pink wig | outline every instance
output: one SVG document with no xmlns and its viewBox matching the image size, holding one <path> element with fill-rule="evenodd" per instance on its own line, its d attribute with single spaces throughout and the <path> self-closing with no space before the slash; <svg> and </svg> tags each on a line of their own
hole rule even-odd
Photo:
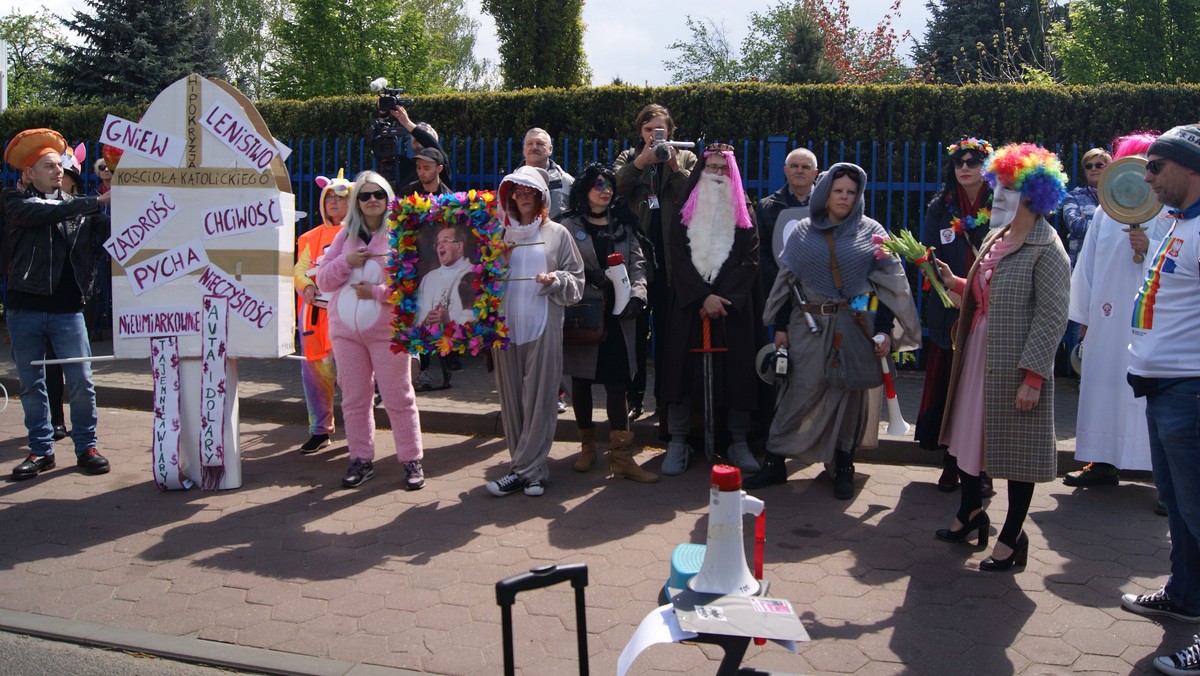
<svg viewBox="0 0 1200 676">
<path fill-rule="evenodd" d="M 732 203 L 736 227 L 744 229 L 752 228 L 753 224 L 750 218 L 742 189 L 742 181 L 739 169 L 733 153 L 729 151 L 705 151 L 702 155 L 706 158 L 718 152 L 724 156 L 727 160 L 730 171 L 729 176 L 731 189 L 730 198 Z M 690 224 L 694 213 L 699 191 L 694 188 L 686 201 L 681 213 L 683 225 Z M 698 165 L 693 171 L 703 171 Z"/>
<path fill-rule="evenodd" d="M 1161 135 L 1157 132 L 1147 131 L 1133 133 L 1125 136 L 1117 137 L 1113 142 L 1113 146 L 1114 150 L 1113 155 L 1114 159 L 1134 155 L 1145 155 L 1149 147 Z"/>
</svg>

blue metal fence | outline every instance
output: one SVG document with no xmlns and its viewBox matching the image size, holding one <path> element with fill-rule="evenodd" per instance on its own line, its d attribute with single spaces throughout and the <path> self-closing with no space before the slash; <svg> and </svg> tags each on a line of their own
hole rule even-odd
<svg viewBox="0 0 1200 676">
<path fill-rule="evenodd" d="M 780 135 L 757 139 L 722 139 L 735 147 L 746 191 L 756 201 L 785 184 L 783 169 L 786 154 L 801 144 L 813 151 L 823 169 L 839 161 L 855 162 L 867 170 L 866 213 L 892 230 L 907 228 L 919 232 L 927 203 L 941 185 L 945 144 L 901 141 L 821 142 Z M 347 177 L 376 165 L 366 138 L 284 139 L 293 152 L 286 163 L 299 209 L 311 215 L 297 224 L 297 234 L 313 226 L 319 192 L 314 182 L 316 176 L 335 176 L 339 168 L 345 168 Z M 495 188 L 506 173 L 523 163 L 520 137 L 465 137 L 448 137 L 442 141 L 450 162 L 455 190 Z M 555 141 L 555 160 L 574 175 L 590 162 L 610 162 L 631 144 L 629 139 L 561 138 Z M 1071 142 L 1053 144 L 1072 176 L 1081 156 L 1092 144 Z M 5 186 L 14 184 L 19 174 L 6 165 L 0 176 Z M 85 167 L 83 179 L 89 190 L 98 182 L 89 165 Z M 92 158 L 100 156 L 99 143 L 88 140 Z"/>
</svg>

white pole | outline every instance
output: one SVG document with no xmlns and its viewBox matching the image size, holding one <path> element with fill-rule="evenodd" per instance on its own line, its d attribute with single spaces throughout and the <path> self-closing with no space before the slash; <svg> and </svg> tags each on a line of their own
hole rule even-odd
<svg viewBox="0 0 1200 676">
<path fill-rule="evenodd" d="M 8 43 L 4 40 L 0 40 L 0 113 L 8 108 L 8 93 L 7 88 L 8 68 L 7 59 Z"/>
</svg>

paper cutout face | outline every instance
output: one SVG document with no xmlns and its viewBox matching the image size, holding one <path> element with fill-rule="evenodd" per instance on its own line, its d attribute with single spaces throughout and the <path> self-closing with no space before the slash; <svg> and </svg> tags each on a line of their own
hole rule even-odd
<svg viewBox="0 0 1200 676">
<path fill-rule="evenodd" d="M 396 306 L 393 327 L 393 349 L 416 354 L 462 352 L 474 354 L 493 346 L 505 347 L 507 343 L 507 331 L 500 309 L 504 261 L 501 252 L 502 231 L 497 217 L 495 195 L 489 191 L 470 191 L 443 195 L 410 195 L 393 203 L 388 221 L 390 242 L 396 253 L 389 261 L 391 303 Z"/>
</svg>

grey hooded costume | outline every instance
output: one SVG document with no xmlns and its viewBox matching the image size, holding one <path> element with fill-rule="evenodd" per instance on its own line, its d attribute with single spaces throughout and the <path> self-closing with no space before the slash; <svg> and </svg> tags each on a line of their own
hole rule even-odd
<svg viewBox="0 0 1200 676">
<path fill-rule="evenodd" d="M 832 462 L 835 451 L 852 451 L 862 442 L 871 418 L 868 398 L 878 390 L 848 391 L 834 388 L 826 381 L 825 368 L 831 345 L 833 315 L 812 315 L 823 330 L 818 336 L 809 332 L 799 308 L 791 308 L 792 285 L 799 285 L 806 301 L 811 304 L 850 299 L 871 291 L 895 318 L 890 326 L 876 326 L 876 332 L 890 335 L 893 350 L 913 350 L 919 345 L 921 330 L 909 283 L 900 262 L 893 257 L 876 259 L 872 235 L 887 235 L 881 224 L 864 216 L 865 172 L 855 164 L 837 163 L 817 180 L 810 203 L 812 217 L 802 220 L 785 244 L 781 267 L 768 298 L 763 321 L 769 325 L 790 314 L 787 326 L 791 362 L 771 428 L 766 450 L 780 456 L 797 457 L 806 462 Z M 859 193 L 850 214 L 839 225 L 828 222 L 827 205 L 835 172 L 840 168 L 859 173 Z M 842 289 L 835 288 L 830 267 L 830 254 L 825 234 L 831 231 L 843 282 Z"/>
<path fill-rule="evenodd" d="M 583 262 L 570 233 L 560 224 L 545 219 L 538 227 L 533 246 L 543 251 L 545 256 L 545 271 L 556 276 L 557 280 L 544 286 L 533 281 L 512 281 L 507 284 L 503 308 L 511 326 L 514 317 L 509 316 L 514 293 L 528 293 L 530 285 L 536 286 L 533 296 L 546 297 L 544 326 L 540 335 L 531 341 L 520 344 L 514 339 L 505 350 L 493 349 L 496 383 L 501 405 L 501 419 L 507 444 L 512 455 L 511 471 L 526 481 L 547 479 L 546 460 L 550 451 L 557 422 L 556 409 L 559 384 L 562 378 L 563 354 L 562 327 L 565 307 L 581 300 L 584 285 Z M 499 203 L 505 225 L 510 227 L 515 219 L 505 211 L 509 196 L 515 186 L 533 187 L 541 193 L 543 204 L 549 207 L 551 199 L 544 170 L 523 166 L 504 178 L 499 189 Z M 512 232 L 506 229 L 505 242 L 513 243 Z M 516 335 L 510 330 L 510 339 Z"/>
</svg>

